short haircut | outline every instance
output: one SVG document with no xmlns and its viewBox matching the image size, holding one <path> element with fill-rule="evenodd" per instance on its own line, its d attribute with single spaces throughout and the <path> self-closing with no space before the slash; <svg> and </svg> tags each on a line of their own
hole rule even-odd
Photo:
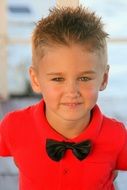
<svg viewBox="0 0 127 190">
<path fill-rule="evenodd" d="M 64 45 L 69 46 L 73 44 L 88 45 L 88 47 L 90 51 L 99 50 L 104 50 L 106 43 L 106 39 L 109 35 L 104 31 L 103 27 L 103 23 L 101 22 L 101 18 L 96 15 L 95 12 L 93 12 L 84 7 L 80 6 L 76 8 L 66 7 L 58 8 L 56 7 L 50 10 L 50 12 L 48 16 L 44 18 L 43 18 L 39 21 L 38 22 L 33 32 L 32 41 L 33 64 L 33 65 L 43 57 L 45 52 L 46 48 L 51 47 L 57 47 L 61 45 Z"/>
</svg>

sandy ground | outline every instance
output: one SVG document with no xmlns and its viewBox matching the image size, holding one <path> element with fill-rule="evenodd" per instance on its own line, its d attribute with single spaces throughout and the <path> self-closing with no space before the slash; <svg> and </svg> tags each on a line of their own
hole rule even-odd
<svg viewBox="0 0 127 190">
<path fill-rule="evenodd" d="M 18 190 L 18 171 L 14 164 L 12 159 L 10 158 L 0 158 L 0 190 Z M 125 114 L 126 112 L 127 114 L 127 107 L 125 104 L 126 101 L 127 103 L 127 98 L 121 98 L 117 99 L 111 98 L 100 98 L 99 102 L 98 103 L 105 114 L 109 116 L 114 117 L 122 121 L 126 124 L 127 124 L 127 118 Z M 0 118 L 3 118 L 6 113 L 10 111 L 30 105 L 37 102 L 38 100 L 38 98 L 24 98 L 20 99 L 16 98 L 15 99 L 11 99 L 7 101 L 3 102 L 0 103 Z M 116 190 L 126 190 L 127 188 L 127 172 L 119 172 L 119 174 L 115 181 Z"/>
</svg>

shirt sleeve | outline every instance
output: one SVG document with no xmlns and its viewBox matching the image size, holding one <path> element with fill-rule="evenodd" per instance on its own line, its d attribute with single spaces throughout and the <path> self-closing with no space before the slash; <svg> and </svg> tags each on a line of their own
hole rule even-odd
<svg viewBox="0 0 127 190">
<path fill-rule="evenodd" d="M 118 157 L 117 162 L 116 168 L 119 170 L 126 170 L 127 172 L 127 131 L 125 127 L 123 127 L 123 139 L 122 143 L 121 150 Z M 120 140 L 121 139 L 118 139 L 118 143 Z"/>
<path fill-rule="evenodd" d="M 11 153 L 9 149 L 8 134 L 8 117 L 6 117 L 1 121 L 0 122 L 0 156 L 11 156 Z"/>
</svg>

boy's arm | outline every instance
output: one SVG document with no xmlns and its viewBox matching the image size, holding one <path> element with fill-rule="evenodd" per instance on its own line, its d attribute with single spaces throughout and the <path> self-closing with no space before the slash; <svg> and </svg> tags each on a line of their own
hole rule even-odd
<svg viewBox="0 0 127 190">
<path fill-rule="evenodd" d="M 6 133 L 8 133 L 7 130 L 7 123 L 9 122 L 5 121 L 8 119 L 6 118 L 2 121 L 0 121 L 0 156 L 11 156 L 11 154 L 7 145 L 7 138 L 6 138 L 8 134 Z"/>
<path fill-rule="evenodd" d="M 123 142 L 120 153 L 119 154 L 117 161 L 116 168 L 119 170 L 127 170 L 127 131 L 125 127 L 123 127 Z M 118 144 L 119 142 L 119 141 L 122 139 L 118 139 Z"/>
</svg>

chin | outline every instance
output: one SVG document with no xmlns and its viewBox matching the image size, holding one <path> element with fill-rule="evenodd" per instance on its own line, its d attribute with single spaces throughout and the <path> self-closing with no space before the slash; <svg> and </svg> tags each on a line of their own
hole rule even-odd
<svg viewBox="0 0 127 190">
<path fill-rule="evenodd" d="M 65 120 L 68 121 L 76 121 L 81 120 L 86 117 L 84 116 L 86 115 L 79 115 L 75 114 L 77 115 L 73 115 L 69 114 L 71 115 L 67 114 L 69 115 L 64 115 L 60 116 Z"/>
</svg>

